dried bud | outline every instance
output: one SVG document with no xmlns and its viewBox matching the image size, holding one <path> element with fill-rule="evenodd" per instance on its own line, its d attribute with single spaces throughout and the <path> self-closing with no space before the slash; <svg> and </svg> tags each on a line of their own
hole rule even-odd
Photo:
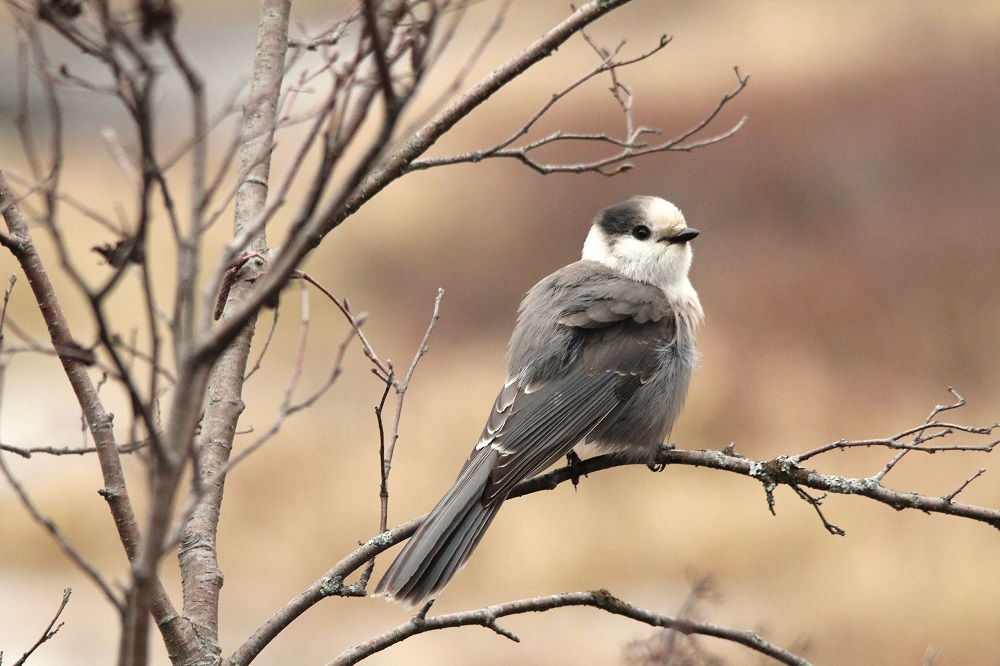
<svg viewBox="0 0 1000 666">
<path fill-rule="evenodd" d="M 135 237 L 126 237 L 113 245 L 109 244 L 92 247 L 92 250 L 102 256 L 111 267 L 120 268 L 130 261 L 137 264 L 141 264 L 144 259 L 144 255 L 141 245 L 137 245 Z"/>
<path fill-rule="evenodd" d="M 138 6 L 141 22 L 141 33 L 143 38 L 148 41 L 158 34 L 168 35 L 173 33 L 176 20 L 176 13 L 171 0 L 139 0 Z"/>
<path fill-rule="evenodd" d="M 39 19 L 51 21 L 55 18 L 73 19 L 79 16 L 82 12 L 82 3 L 78 0 L 49 0 L 46 2 L 40 3 L 38 7 L 37 14 Z"/>
</svg>

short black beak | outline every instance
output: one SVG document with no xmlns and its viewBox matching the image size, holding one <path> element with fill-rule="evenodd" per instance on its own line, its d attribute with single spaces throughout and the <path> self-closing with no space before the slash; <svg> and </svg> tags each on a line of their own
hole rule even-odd
<svg viewBox="0 0 1000 666">
<path fill-rule="evenodd" d="M 672 244 L 683 243 L 689 242 L 700 234 L 699 230 L 688 228 L 672 236 L 660 239 Z"/>
</svg>

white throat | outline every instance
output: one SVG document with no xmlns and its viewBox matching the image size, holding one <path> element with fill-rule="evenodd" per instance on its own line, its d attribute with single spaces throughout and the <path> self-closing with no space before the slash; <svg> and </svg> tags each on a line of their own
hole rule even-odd
<svg viewBox="0 0 1000 666">
<path fill-rule="evenodd" d="M 596 261 L 623 274 L 629 279 L 660 287 L 671 301 L 683 307 L 689 308 L 696 319 L 700 320 L 702 311 L 698 297 L 688 277 L 692 256 L 691 248 L 688 244 L 665 245 L 661 243 L 642 241 L 629 237 L 618 238 L 613 246 L 609 243 L 606 234 L 595 224 L 589 232 L 583 247 L 582 259 Z"/>
<path fill-rule="evenodd" d="M 582 255 L 582 259 L 595 261 L 621 272 L 631 279 L 660 287 L 666 291 L 675 285 L 688 281 L 688 274 L 692 258 L 691 248 L 687 244 L 667 245 L 657 242 L 642 241 L 629 237 L 617 238 L 613 245 L 609 243 L 606 234 L 595 224 L 590 230 L 584 244 Z"/>
</svg>

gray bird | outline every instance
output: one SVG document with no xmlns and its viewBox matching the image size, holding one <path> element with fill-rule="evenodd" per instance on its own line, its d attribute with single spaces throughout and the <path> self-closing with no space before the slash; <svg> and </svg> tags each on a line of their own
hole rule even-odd
<svg viewBox="0 0 1000 666">
<path fill-rule="evenodd" d="M 541 472 L 571 452 L 578 443 L 591 443 L 631 461 L 652 462 L 660 445 L 666 440 L 683 404 L 697 356 L 695 336 L 704 314 L 688 276 L 693 254 L 688 243 L 700 233 L 688 227 L 680 210 L 664 199 L 639 195 L 602 211 L 595 219 L 584 246 L 582 258 L 543 279 L 525 296 L 509 346 L 507 379 L 497 398 L 480 439 L 454 483 L 399 554 L 377 586 L 375 593 L 401 602 L 408 608 L 437 595 L 464 565 L 507 496 L 516 484 Z"/>
</svg>

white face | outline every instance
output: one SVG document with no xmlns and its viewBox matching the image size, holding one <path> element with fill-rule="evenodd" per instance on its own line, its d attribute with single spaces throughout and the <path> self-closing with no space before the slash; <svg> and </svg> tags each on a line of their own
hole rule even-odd
<svg viewBox="0 0 1000 666">
<path fill-rule="evenodd" d="M 680 210 L 671 203 L 657 197 L 647 197 L 642 200 L 644 222 L 650 233 L 647 239 L 624 233 L 609 237 L 605 229 L 596 223 L 591 229 L 584 245 L 583 259 L 598 261 L 623 273 L 631 279 L 655 285 L 670 291 L 686 282 L 692 259 L 690 244 L 686 242 L 671 243 L 667 240 L 688 228 Z"/>
</svg>

